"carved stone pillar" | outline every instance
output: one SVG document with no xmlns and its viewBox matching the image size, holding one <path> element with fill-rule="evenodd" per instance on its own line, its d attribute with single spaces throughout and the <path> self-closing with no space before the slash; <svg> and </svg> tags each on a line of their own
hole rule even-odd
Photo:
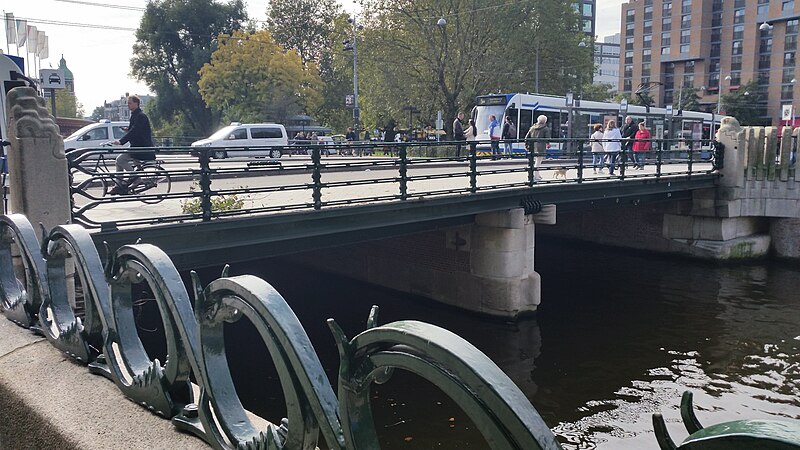
<svg viewBox="0 0 800 450">
<path fill-rule="evenodd" d="M 70 223 L 70 209 L 69 182 L 67 163 L 62 140 L 57 126 L 46 108 L 44 99 L 38 96 L 34 88 L 24 87 L 11 89 L 7 97 L 7 110 L 9 114 L 9 125 L 8 129 L 10 146 L 8 150 L 10 210 L 27 216 L 32 224 L 42 223 L 47 231 L 58 225 Z"/>
</svg>

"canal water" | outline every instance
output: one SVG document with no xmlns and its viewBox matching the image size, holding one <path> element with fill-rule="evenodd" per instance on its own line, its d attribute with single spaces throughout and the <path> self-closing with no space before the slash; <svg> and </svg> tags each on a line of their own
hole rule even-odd
<svg viewBox="0 0 800 450">
<path fill-rule="evenodd" d="M 371 304 L 380 306 L 379 323 L 410 319 L 426 321 L 446 328 L 464 337 L 493 359 L 521 388 L 566 449 L 657 449 L 650 418 L 654 412 L 663 412 L 674 440 L 680 443 L 687 435 L 679 420 L 678 407 L 683 390 L 693 391 L 698 418 L 704 425 L 745 418 L 800 419 L 800 267 L 786 262 L 765 262 L 743 265 L 722 265 L 539 238 L 536 251 L 536 268 L 543 278 L 542 303 L 537 316 L 517 322 L 491 320 L 434 304 L 427 300 L 292 265 L 277 259 L 232 266 L 231 275 L 250 273 L 266 279 L 287 299 L 306 329 L 335 390 L 339 356 L 325 320 L 333 317 L 350 337 L 363 330 Z M 487 447 L 468 417 L 438 389 L 414 376 L 398 371 L 388 383 L 373 387 L 372 400 L 375 422 L 383 449 L 454 449 Z M 226 331 L 229 360 L 244 406 L 276 422 L 285 413 L 275 371 L 251 324 L 239 322 Z M 201 273 L 206 283 L 218 275 L 209 271 Z"/>
</svg>

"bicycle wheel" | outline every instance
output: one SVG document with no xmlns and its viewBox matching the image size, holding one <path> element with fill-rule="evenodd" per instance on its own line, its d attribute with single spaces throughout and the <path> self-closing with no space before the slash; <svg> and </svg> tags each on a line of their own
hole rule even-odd
<svg viewBox="0 0 800 450">
<path fill-rule="evenodd" d="M 162 195 L 170 193 L 171 189 L 171 180 L 168 172 L 160 166 L 156 165 L 149 165 L 134 173 L 137 173 L 138 177 L 129 189 L 132 194 L 137 195 L 141 194 L 146 195 Z M 144 199 L 140 200 L 145 203 L 152 204 L 158 203 L 164 200 L 164 197 L 156 198 Z"/>
</svg>

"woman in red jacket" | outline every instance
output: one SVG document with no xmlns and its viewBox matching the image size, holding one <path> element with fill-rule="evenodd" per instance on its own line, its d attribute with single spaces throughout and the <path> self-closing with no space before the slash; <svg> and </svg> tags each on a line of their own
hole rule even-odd
<svg viewBox="0 0 800 450">
<path fill-rule="evenodd" d="M 633 146 L 634 158 L 634 169 L 643 170 L 645 165 L 646 153 L 650 149 L 651 143 L 651 133 L 647 130 L 645 122 L 640 122 L 638 125 L 639 128 L 635 135 Z"/>
</svg>

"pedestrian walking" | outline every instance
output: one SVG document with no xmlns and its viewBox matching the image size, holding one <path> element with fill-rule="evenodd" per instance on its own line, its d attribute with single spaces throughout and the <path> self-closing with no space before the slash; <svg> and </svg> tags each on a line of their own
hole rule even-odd
<svg viewBox="0 0 800 450">
<path fill-rule="evenodd" d="M 475 123 L 473 119 L 469 119 L 468 128 L 464 130 L 464 135 L 465 133 L 466 140 L 469 144 L 470 148 L 470 155 L 476 154 L 477 136 L 477 129 Z"/>
<path fill-rule="evenodd" d="M 534 181 L 538 181 L 542 179 L 539 169 L 545 157 L 549 139 L 551 136 L 551 132 L 550 128 L 547 124 L 547 116 L 543 115 L 539 115 L 535 124 L 527 131 L 525 138 L 526 139 L 525 146 L 528 151 L 534 153 Z"/>
<path fill-rule="evenodd" d="M 646 153 L 650 150 L 651 144 L 651 135 L 644 122 L 643 121 L 638 124 L 638 130 L 635 135 L 635 142 L 633 143 L 634 165 L 634 169 L 643 170 L 645 165 Z"/>
<path fill-rule="evenodd" d="M 594 131 L 590 137 L 593 169 L 593 173 L 598 173 L 598 165 L 600 173 L 603 173 L 604 169 L 603 158 L 604 160 L 603 135 L 603 126 L 600 124 L 596 124 L 593 129 Z"/>
<path fill-rule="evenodd" d="M 621 144 L 620 165 L 625 164 L 632 153 L 633 142 L 638 128 L 634 122 L 632 116 L 626 116 L 624 125 L 620 130 L 622 140 Z"/>
<path fill-rule="evenodd" d="M 464 118 L 463 112 L 459 112 L 453 122 L 452 132 L 453 134 L 453 140 L 456 141 L 456 150 L 455 155 L 457 158 L 460 157 L 462 145 L 462 142 L 466 140 L 465 133 L 462 122 Z"/>
<path fill-rule="evenodd" d="M 502 138 L 504 141 L 504 157 L 511 157 L 513 150 L 513 141 L 517 139 L 517 130 L 510 116 L 505 116 L 502 133 Z"/>
<path fill-rule="evenodd" d="M 495 115 L 490 115 L 489 118 L 490 122 L 488 132 L 490 139 L 491 152 L 493 160 L 499 159 L 500 155 L 500 151 L 499 144 L 501 137 L 501 128 L 497 120 Z"/>
<path fill-rule="evenodd" d="M 607 123 L 606 129 L 603 135 L 603 146 L 605 154 L 605 162 L 609 169 L 609 174 L 614 175 L 616 159 L 621 149 L 621 139 L 622 139 L 620 131 L 616 126 L 616 122 L 612 120 Z"/>
</svg>

